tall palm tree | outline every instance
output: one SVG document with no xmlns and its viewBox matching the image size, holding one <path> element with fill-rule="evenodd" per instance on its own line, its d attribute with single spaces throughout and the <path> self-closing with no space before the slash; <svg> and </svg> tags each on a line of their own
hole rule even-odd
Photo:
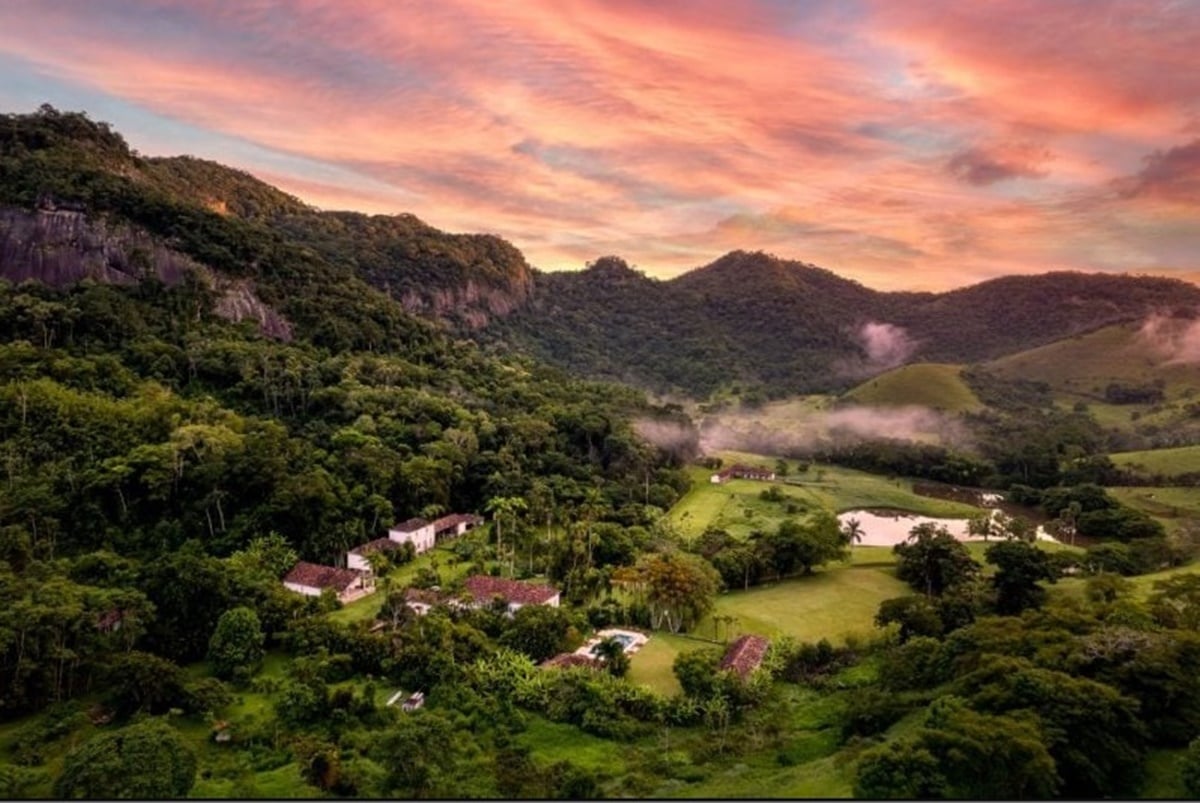
<svg viewBox="0 0 1200 803">
<path fill-rule="evenodd" d="M 854 544 L 860 543 L 865 533 L 859 521 L 854 518 L 849 518 L 843 524 L 841 530 L 842 534 L 846 541 L 852 548 Z"/>
<path fill-rule="evenodd" d="M 502 541 L 502 525 L 504 518 L 508 517 L 511 523 L 517 514 L 527 509 L 527 504 L 522 497 L 493 497 L 485 504 L 485 512 L 491 512 L 496 526 L 497 540 L 497 559 L 503 564 Z"/>
</svg>

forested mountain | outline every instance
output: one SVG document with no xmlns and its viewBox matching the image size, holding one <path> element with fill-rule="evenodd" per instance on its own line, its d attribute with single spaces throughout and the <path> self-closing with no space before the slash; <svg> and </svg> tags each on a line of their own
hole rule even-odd
<svg viewBox="0 0 1200 803">
<path fill-rule="evenodd" d="M 635 418 L 668 420 L 685 432 L 686 418 L 649 406 L 638 391 L 576 380 L 520 357 L 496 358 L 405 310 L 401 303 L 359 278 L 351 268 L 287 239 L 261 220 L 274 214 L 285 223 L 313 214 L 277 193 L 227 171 L 216 172 L 256 192 L 212 195 L 226 213 L 210 210 L 158 180 L 161 171 L 210 169 L 187 162 L 150 164 L 130 153 L 118 135 L 84 117 L 45 109 L 37 115 L 5 118 L 0 131 L 0 202 L 6 210 L 0 275 L 53 281 L 0 281 L 0 690 L 0 719 L 74 696 L 109 677 L 115 657 L 134 643 L 165 660 L 190 661 L 203 656 L 217 619 L 230 606 L 249 605 L 276 631 L 297 609 L 272 572 L 230 558 L 274 538 L 301 558 L 332 565 L 347 548 L 379 536 L 392 522 L 425 512 L 482 511 L 492 498 L 541 498 L 562 511 L 586 505 L 592 519 L 642 524 L 673 501 L 687 481 L 674 467 L 689 449 L 670 456 L 634 434 Z M 269 306 L 274 327 L 235 321 L 230 287 Z M 409 227 L 451 256 L 455 243 L 408 220 L 380 226 Z M 115 610 L 125 618 L 120 637 L 110 637 L 95 624 Z M 470 238 L 466 247 L 505 248 Z M 336 220 L 366 226 L 370 222 L 345 215 Z"/>
<path fill-rule="evenodd" d="M 881 293 L 817 267 L 758 253 L 733 252 L 707 266 L 667 281 L 652 280 L 611 256 L 578 273 L 535 274 L 532 302 L 489 327 L 487 334 L 583 375 L 618 379 L 655 390 L 703 397 L 731 383 L 760 388 L 772 395 L 845 389 L 902 361 L 970 362 L 1003 356 L 1120 321 L 1137 320 L 1152 311 L 1194 309 L 1200 302 L 1200 287 L 1172 279 L 1067 272 L 1005 277 L 947 293 Z"/>
<path fill-rule="evenodd" d="M 502 343 L 583 376 L 620 381 L 649 389 L 701 398 L 732 384 L 773 395 L 842 389 L 904 361 L 968 362 L 995 358 L 1156 311 L 1192 309 L 1200 303 L 1200 289 L 1183 282 L 1159 278 L 1063 273 L 1006 277 L 946 293 L 880 293 L 815 266 L 758 253 L 736 252 L 667 282 L 649 278 L 615 257 L 601 258 L 580 272 L 541 273 L 530 268 L 517 248 L 495 236 L 443 233 L 410 215 L 382 216 L 319 211 L 241 171 L 190 157 L 144 158 L 106 125 L 46 107 L 32 115 L 6 115 L 0 137 L 0 277 L 16 282 L 31 278 L 61 287 L 86 278 L 126 285 L 154 274 L 168 285 L 195 280 L 215 296 L 215 310 L 229 320 L 254 319 L 265 333 L 285 340 L 299 334 L 327 347 L 381 349 L 396 343 L 385 333 L 421 324 L 391 320 L 401 308 L 493 344 Z M 332 303 L 345 313 L 335 324 L 320 311 Z M 381 306 L 385 296 L 401 303 Z"/>
<path fill-rule="evenodd" d="M 324 345 L 377 347 L 387 313 L 377 307 L 381 294 L 364 292 L 370 284 L 401 302 L 403 309 L 471 328 L 520 304 L 528 293 L 529 269 L 519 251 L 499 238 L 485 235 L 452 235 L 431 228 L 409 214 L 394 217 L 320 212 L 242 172 L 190 157 L 145 158 L 132 151 L 119 134 L 79 113 L 60 112 L 48 106 L 31 115 L 4 115 L 0 134 L 0 277 L 16 281 L 33 278 L 60 286 L 87 277 L 120 284 L 136 281 L 149 271 L 170 285 L 191 274 L 218 292 L 235 318 L 235 309 L 269 323 L 275 335 L 288 332 L 278 317 L 311 330 L 320 314 L 313 308 L 330 302 L 346 313 L 341 330 L 319 333 Z"/>
</svg>

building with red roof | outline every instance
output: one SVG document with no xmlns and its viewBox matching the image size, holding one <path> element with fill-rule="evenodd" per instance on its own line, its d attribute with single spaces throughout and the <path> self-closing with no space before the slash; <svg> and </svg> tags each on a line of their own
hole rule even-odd
<svg viewBox="0 0 1200 803">
<path fill-rule="evenodd" d="M 718 669 L 733 671 L 744 679 L 752 672 L 760 667 L 770 644 L 767 638 L 755 635 L 743 635 L 729 645 L 719 665 Z"/>
</svg>

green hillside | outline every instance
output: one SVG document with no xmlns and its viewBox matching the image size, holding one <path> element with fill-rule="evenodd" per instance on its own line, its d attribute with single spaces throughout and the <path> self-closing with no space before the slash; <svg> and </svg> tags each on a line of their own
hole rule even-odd
<svg viewBox="0 0 1200 803">
<path fill-rule="evenodd" d="M 1148 339 L 1139 336 L 1140 323 L 1126 323 L 1108 327 L 998 359 L 987 364 L 990 369 L 1003 376 L 1046 382 L 1057 392 L 1089 402 L 1105 402 L 1105 389 L 1113 381 L 1130 385 L 1151 384 L 1162 379 L 1166 398 L 1171 399 L 1200 391 L 1200 366 L 1194 364 L 1172 363 L 1170 354 L 1156 350 Z"/>
<path fill-rule="evenodd" d="M 897 368 L 875 377 L 842 395 L 843 400 L 871 406 L 923 406 L 952 413 L 982 410 L 983 404 L 961 377 L 962 366 L 953 364 L 917 363 Z"/>
<path fill-rule="evenodd" d="M 1108 327 L 991 361 L 983 366 L 1001 379 L 1044 384 L 1061 407 L 1086 410 L 1103 429 L 1114 434 L 1114 450 L 1126 450 L 1187 445 L 1200 442 L 1200 410 L 1196 396 L 1200 391 L 1200 364 L 1181 360 L 1180 344 L 1184 344 L 1192 322 L 1184 318 L 1164 321 L 1155 340 L 1144 335 L 1141 324 L 1129 323 Z"/>
<path fill-rule="evenodd" d="M 1200 473 L 1200 446 L 1186 446 L 1182 447 L 1114 453 L 1109 457 L 1117 466 L 1144 476 L 1162 475 L 1165 479 L 1191 473 Z"/>
</svg>

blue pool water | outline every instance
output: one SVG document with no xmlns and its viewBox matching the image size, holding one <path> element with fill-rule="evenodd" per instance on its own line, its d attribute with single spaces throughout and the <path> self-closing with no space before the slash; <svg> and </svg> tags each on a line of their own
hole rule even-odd
<svg viewBox="0 0 1200 803">
<path fill-rule="evenodd" d="M 610 637 L 621 644 L 623 648 L 627 651 L 635 641 L 633 637 L 627 634 L 621 633 L 611 635 Z M 598 656 L 599 643 L 591 648 L 591 654 L 594 656 Z"/>
</svg>

